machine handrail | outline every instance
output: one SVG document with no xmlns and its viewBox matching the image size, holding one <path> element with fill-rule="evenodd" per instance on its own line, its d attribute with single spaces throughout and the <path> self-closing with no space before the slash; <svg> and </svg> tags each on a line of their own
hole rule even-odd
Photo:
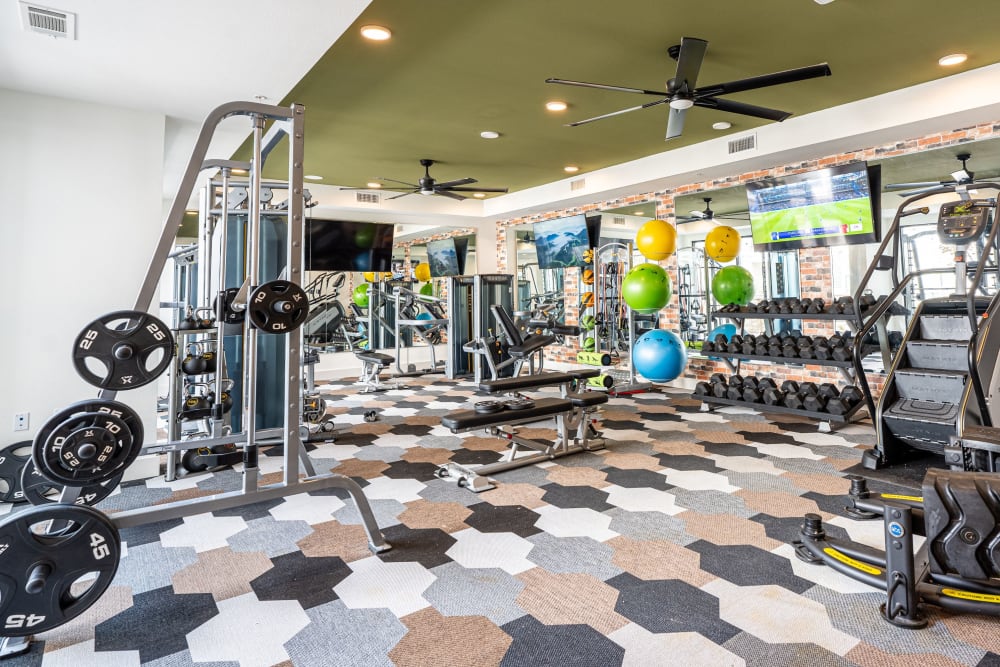
<svg viewBox="0 0 1000 667">
<path fill-rule="evenodd" d="M 997 220 L 998 202 L 994 199 L 993 210 L 993 220 L 990 231 L 983 246 L 983 253 L 978 259 L 976 271 L 967 294 L 967 313 L 969 317 L 971 331 L 967 353 L 970 381 L 980 412 L 980 418 L 983 426 L 993 426 L 982 380 L 979 374 L 976 356 L 980 327 L 979 319 L 976 314 L 975 303 L 975 295 L 979 288 L 989 256 L 994 251 L 998 228 Z M 976 188 L 991 188 L 1000 192 L 1000 184 L 990 183 L 977 183 Z M 986 312 L 990 312 L 998 295 L 994 295 Z"/>
</svg>

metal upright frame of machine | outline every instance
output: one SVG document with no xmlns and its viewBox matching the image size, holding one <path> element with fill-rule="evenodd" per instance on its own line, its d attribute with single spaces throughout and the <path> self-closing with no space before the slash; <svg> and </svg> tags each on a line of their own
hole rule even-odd
<svg viewBox="0 0 1000 667">
<path fill-rule="evenodd" d="M 635 344 L 636 321 L 634 312 L 624 302 L 621 296 L 621 284 L 632 265 L 633 246 L 631 242 L 614 241 L 600 246 L 594 254 L 595 278 L 595 313 L 599 324 L 607 327 L 607 348 L 602 347 L 601 336 L 595 336 L 595 351 L 607 352 L 619 360 L 619 368 L 611 369 L 610 374 L 616 379 L 611 393 L 639 393 L 652 387 L 651 383 L 639 381 L 629 355 Z M 626 321 L 628 354 L 623 356 L 620 347 L 622 342 L 620 322 L 623 308 Z"/>
</svg>

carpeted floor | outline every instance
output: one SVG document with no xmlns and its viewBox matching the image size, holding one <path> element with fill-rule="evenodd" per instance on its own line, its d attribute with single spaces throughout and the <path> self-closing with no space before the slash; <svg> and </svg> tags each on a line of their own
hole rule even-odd
<svg viewBox="0 0 1000 667">
<path fill-rule="evenodd" d="M 882 524 L 854 522 L 840 515 L 848 483 L 843 477 L 873 440 L 871 426 L 853 425 L 833 434 L 818 433 L 816 423 L 787 416 L 767 417 L 740 408 L 705 414 L 685 393 L 667 392 L 612 399 L 602 418 L 608 448 L 498 475 L 499 488 L 478 495 L 433 476 L 436 465 L 449 460 L 470 464 L 495 461 L 502 442 L 473 435 L 456 436 L 437 425 L 442 414 L 480 399 L 470 384 L 411 379 L 406 389 L 362 396 L 351 386 L 330 385 L 325 391 L 342 433 L 334 443 L 310 447 L 316 465 L 360 480 L 393 549 L 376 557 L 369 553 L 354 505 L 342 492 L 317 493 L 123 531 L 126 553 L 114 584 L 92 609 L 69 624 L 40 636 L 31 654 L 7 661 L 5 667 L 28 665 L 363 665 L 686 665 L 1000 665 L 1000 626 L 995 619 L 932 612 L 927 630 L 900 630 L 879 619 L 880 594 L 822 566 L 798 562 L 789 546 L 806 511 L 823 515 L 829 532 L 880 545 Z M 233 489 L 239 477 L 231 470 L 164 483 L 162 479 L 129 485 L 101 504 L 108 511 Z M 274 477 L 282 459 L 262 456 L 262 471 Z M 878 491 L 904 490 L 882 478 L 872 485 Z M 381 421 L 364 424 L 364 411 L 379 408 Z"/>
</svg>

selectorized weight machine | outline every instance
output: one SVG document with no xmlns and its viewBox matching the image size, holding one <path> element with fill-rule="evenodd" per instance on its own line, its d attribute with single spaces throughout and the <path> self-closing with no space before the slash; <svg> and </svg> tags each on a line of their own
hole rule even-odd
<svg viewBox="0 0 1000 667">
<path fill-rule="evenodd" d="M 56 413 L 38 432 L 22 475 L 23 492 L 38 506 L 14 513 L 0 521 L 0 658 L 28 650 L 30 637 L 65 624 L 92 606 L 111 584 L 121 557 L 119 530 L 329 488 L 345 488 L 357 504 L 371 549 L 377 553 L 388 548 L 360 485 L 339 474 L 317 474 L 300 439 L 302 326 L 308 314 L 308 303 L 301 281 L 304 194 L 302 183 L 304 108 L 237 102 L 219 106 L 205 120 L 133 309 L 109 313 L 85 327 L 74 343 L 73 362 L 80 376 L 100 390 L 99 398 L 81 401 Z M 215 317 L 191 322 L 206 331 L 216 326 L 219 341 L 235 312 L 243 315 L 241 368 L 243 425 L 239 431 L 192 441 L 176 440 L 145 446 L 141 418 L 130 406 L 115 400 L 118 392 L 152 383 L 176 360 L 174 333 L 148 311 L 200 171 L 220 168 L 222 176 L 222 212 L 228 212 L 229 175 L 234 167 L 249 171 L 246 274 L 241 287 L 226 289 L 223 281 L 217 281 Z M 126 468 L 141 453 L 175 453 L 194 448 L 239 444 L 242 448 L 242 483 L 239 489 L 206 497 L 123 511 L 110 516 L 90 507 L 115 489 Z M 265 159 L 280 141 L 287 139 L 289 144 L 287 226 L 282 279 L 261 282 L 261 176 Z M 281 427 L 257 428 L 259 334 L 273 337 L 271 343 L 283 351 Z M 252 159 L 249 163 L 204 159 L 218 123 L 231 116 L 249 116 L 253 121 Z M 268 437 L 284 446 L 282 481 L 262 485 L 257 448 Z M 211 407 L 221 422 L 222 402 Z M 59 502 L 51 502 L 54 488 Z"/>
</svg>

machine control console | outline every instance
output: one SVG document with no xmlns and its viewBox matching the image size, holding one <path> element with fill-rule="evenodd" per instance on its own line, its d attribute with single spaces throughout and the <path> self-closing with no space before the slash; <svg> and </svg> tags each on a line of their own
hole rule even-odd
<svg viewBox="0 0 1000 667">
<path fill-rule="evenodd" d="M 990 207 L 986 202 L 966 201 L 956 201 L 947 203 L 941 205 L 937 227 L 939 238 L 945 242 L 958 245 L 963 245 L 975 240 L 985 232 L 988 221 Z"/>
</svg>

